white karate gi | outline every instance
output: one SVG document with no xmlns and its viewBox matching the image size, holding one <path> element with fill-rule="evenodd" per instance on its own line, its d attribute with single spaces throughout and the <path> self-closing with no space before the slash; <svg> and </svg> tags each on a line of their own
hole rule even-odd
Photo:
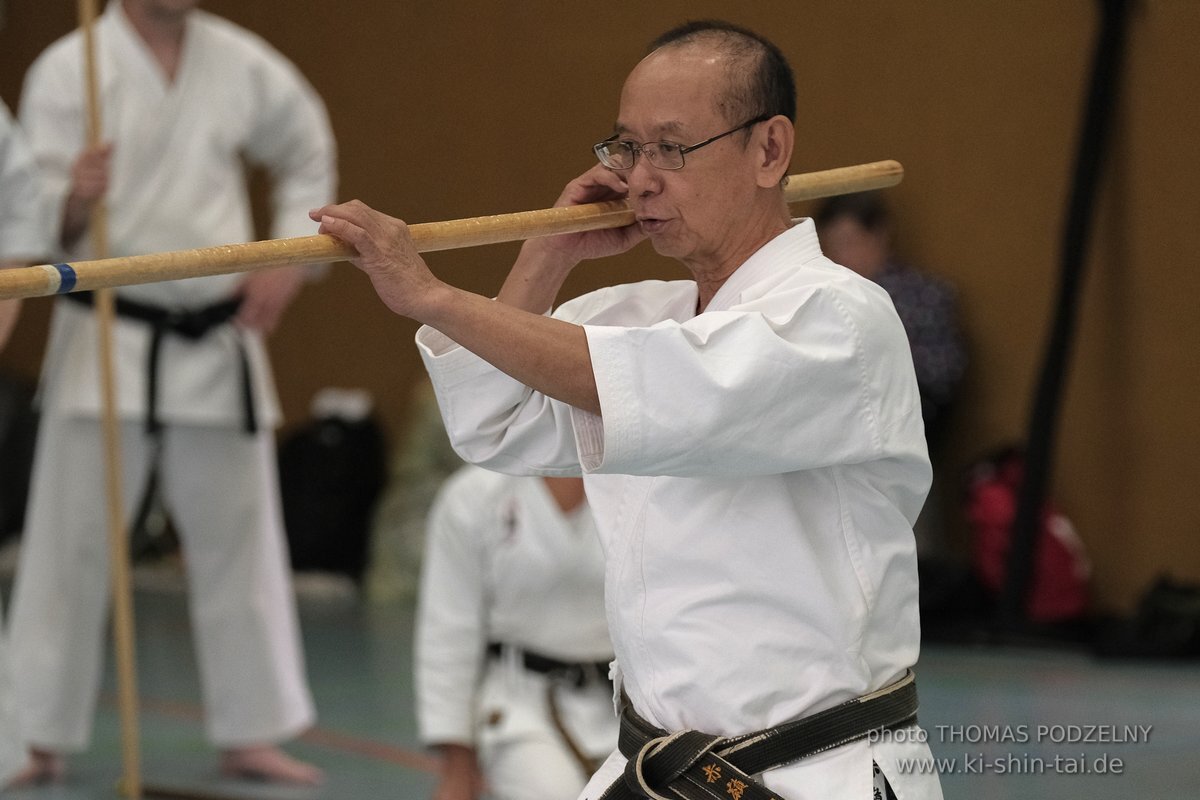
<svg viewBox="0 0 1200 800">
<path fill-rule="evenodd" d="M 273 433 L 280 412 L 261 336 L 225 324 L 198 342 L 167 334 L 161 353 L 158 412 L 166 426 L 162 486 L 184 540 L 209 737 L 222 747 L 283 740 L 310 725 L 314 717 L 302 660 L 279 504 Z M 114 143 L 108 200 L 111 255 L 124 255 L 246 241 L 254 236 L 242 158 L 266 167 L 272 180 L 273 237 L 313 234 L 307 211 L 332 199 L 335 181 L 334 146 L 324 105 L 292 64 L 258 37 L 218 17 L 196 10 L 187 18 L 181 61 L 172 84 L 115 0 L 99 20 L 96 32 L 105 140 Z M 102 469 L 95 326 L 92 310 L 60 300 L 56 307 L 43 375 L 41 424 L 27 527 L 14 597 L 12 635 L 25 731 L 37 745 L 61 751 L 83 748 L 88 740 L 100 669 L 106 592 Z M 30 68 L 22 95 L 21 117 L 58 201 L 68 192 L 70 166 L 84 146 L 84 98 L 79 31 L 51 45 Z M 148 457 L 143 433 L 149 325 L 118 317 L 113 333 L 118 409 L 122 422 L 126 518 L 142 492 Z M 245 276 L 231 275 L 122 288 L 119 295 L 145 304 L 194 309 L 230 297 Z M 259 434 L 244 434 L 237 347 L 240 338 L 250 358 Z M 86 244 L 70 257 L 87 257 Z"/>
<path fill-rule="evenodd" d="M 46 258 L 52 251 L 52 213 L 41 186 L 31 151 L 21 132 L 15 125 L 7 106 L 0 100 L 0 263 L 30 261 Z M 4 631 L 0 625 L 0 787 L 24 764 L 26 754 L 17 722 L 15 691 L 11 681 L 9 652 Z"/>
<path fill-rule="evenodd" d="M 459 744 L 476 749 L 480 766 L 496 800 L 550 800 L 575 796 L 589 777 L 552 723 L 548 692 L 553 691 L 564 726 L 582 753 L 600 761 L 616 748 L 617 726 L 610 685 L 598 674 L 582 687 L 570 686 L 520 665 L 520 651 L 526 650 L 569 663 L 607 662 L 612 656 L 603 603 L 604 562 L 594 523 L 586 505 L 565 515 L 541 479 L 506 475 L 470 466 L 457 471 L 443 486 L 430 513 L 420 588 L 415 651 L 418 719 L 421 740 L 427 744 Z M 506 645 L 499 658 L 485 655 L 489 641 Z"/>
<path fill-rule="evenodd" d="M 47 194 L 44 190 L 27 138 L 16 125 L 7 106 L 0 100 L 0 263 L 9 262 L 34 261 L 48 257 L 54 251 L 52 245 L 53 215 Z"/>
<path fill-rule="evenodd" d="M 4 786 L 25 763 L 27 753 L 18 720 L 14 689 L 10 672 L 10 659 L 3 632 L 0 630 L 0 787 Z"/>
<path fill-rule="evenodd" d="M 554 316 L 585 326 L 603 418 L 561 404 L 523 386 L 431 329 L 423 328 L 417 338 L 455 446 L 465 459 L 490 468 L 519 473 L 578 474 L 581 468 L 606 555 L 606 605 L 620 678 L 635 710 L 660 727 L 733 735 L 801 718 L 888 685 L 917 661 L 919 645 L 916 561 L 912 528 L 931 480 L 916 385 L 905 333 L 884 290 L 823 257 L 811 221 L 804 219 L 757 251 L 727 280 L 702 314 L 696 315 L 697 289 L 692 281 L 652 282 L 603 289 L 564 304 Z M 860 800 L 871 796 L 874 759 L 903 800 L 941 798 L 937 777 L 901 774 L 896 758 L 929 755 L 926 744 L 859 741 L 770 772 L 763 782 L 787 800 Z M 584 795 L 597 798 L 624 765 L 616 753 L 590 783 Z"/>
</svg>

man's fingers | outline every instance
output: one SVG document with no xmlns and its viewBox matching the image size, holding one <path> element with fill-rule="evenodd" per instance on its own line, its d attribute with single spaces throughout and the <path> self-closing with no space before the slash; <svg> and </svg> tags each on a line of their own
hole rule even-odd
<svg viewBox="0 0 1200 800">
<path fill-rule="evenodd" d="M 346 221 L 364 230 L 378 230 L 382 220 L 388 218 L 357 200 L 352 200 L 344 203 L 332 204 L 310 212 L 310 217 L 315 220 L 322 220 L 325 216 Z"/>
<path fill-rule="evenodd" d="M 363 256 L 366 247 L 372 243 L 364 230 L 359 226 L 329 213 L 332 209 L 327 208 L 320 211 L 325 212 L 319 218 L 320 224 L 318 233 L 331 235 L 351 245 Z"/>
<path fill-rule="evenodd" d="M 624 178 L 607 168 L 597 165 L 568 185 L 560 199 L 558 205 L 574 205 L 605 200 L 621 199 L 627 196 L 628 188 Z"/>
<path fill-rule="evenodd" d="M 362 242 L 373 239 L 375 234 L 379 232 L 382 226 L 379 213 L 374 211 L 358 200 L 353 200 L 346 203 L 331 205 L 310 212 L 310 217 L 321 223 L 320 232 L 336 236 L 357 247 Z"/>
<path fill-rule="evenodd" d="M 625 178 L 609 169 L 601 166 L 597 169 L 592 170 L 589 174 L 594 183 L 606 187 L 615 194 L 625 196 L 628 192 L 628 186 Z"/>
</svg>

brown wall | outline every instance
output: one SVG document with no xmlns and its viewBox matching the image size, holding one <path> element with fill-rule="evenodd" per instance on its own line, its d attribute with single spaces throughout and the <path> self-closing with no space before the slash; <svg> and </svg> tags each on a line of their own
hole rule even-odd
<svg viewBox="0 0 1200 800">
<path fill-rule="evenodd" d="M 209 0 L 205 6 L 265 35 L 302 67 L 330 106 L 341 149 L 342 192 L 416 222 L 545 207 L 566 180 L 590 165 L 588 145 L 611 126 L 621 81 L 651 36 L 685 18 L 724 16 L 776 38 L 793 62 L 801 88 L 795 172 L 890 158 L 906 165 L 906 181 L 893 191 L 902 254 L 959 285 L 974 359 L 948 462 L 947 479 L 972 457 L 1022 434 L 1054 288 L 1062 219 L 1096 22 L 1092 0 L 936 0 L 829 2 L 662 0 L 654 4 L 527 0 L 521 3 L 311 2 Z M 1195 421 L 1200 323 L 1194 300 L 1200 290 L 1200 202 L 1191 187 L 1200 171 L 1200 96 L 1200 5 L 1186 0 L 1142 0 L 1136 12 L 1114 147 L 1089 263 L 1078 345 L 1064 408 L 1054 492 L 1094 556 L 1098 597 L 1106 607 L 1127 607 L 1158 571 L 1200 580 L 1200 493 L 1186 485 L 1200 456 L 1200 428 Z M 344 266 L 301 298 L 272 344 L 288 419 L 302 420 L 313 391 L 324 385 L 363 386 L 375 392 L 390 430 L 402 429 L 408 388 L 420 374 L 410 323 L 389 316 L 351 266 Z M 22 72 L 41 48 L 71 27 L 74 3 L 10 0 L 0 42 L 0 96 L 15 106 Z M 514 245 L 433 255 L 433 269 L 452 282 L 489 294 L 497 288 Z M 585 266 L 567 288 L 571 294 L 613 280 L 681 274 L 644 247 L 616 261 Z M 2 365 L 33 375 L 43 342 L 47 301 L 33 301 Z"/>
</svg>

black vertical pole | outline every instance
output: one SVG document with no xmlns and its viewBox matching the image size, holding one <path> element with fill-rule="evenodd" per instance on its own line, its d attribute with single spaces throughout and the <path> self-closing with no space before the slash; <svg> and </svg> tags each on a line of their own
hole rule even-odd
<svg viewBox="0 0 1200 800">
<path fill-rule="evenodd" d="M 1042 507 L 1045 501 L 1047 481 L 1052 469 L 1062 390 L 1069 364 L 1084 273 L 1084 265 L 1100 176 L 1116 103 L 1123 51 L 1131 2 L 1127 0 L 1098 0 L 1102 15 L 1062 241 L 1059 288 L 1050 338 L 1047 343 L 1027 431 L 1024 478 L 1018 495 L 1005 581 L 998 608 L 1001 626 L 1020 629 L 1026 621 L 1026 604 L 1031 582 Z"/>
</svg>

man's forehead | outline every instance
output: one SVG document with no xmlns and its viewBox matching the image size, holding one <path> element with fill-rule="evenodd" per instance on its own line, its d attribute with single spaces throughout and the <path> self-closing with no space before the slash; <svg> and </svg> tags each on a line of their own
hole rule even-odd
<svg viewBox="0 0 1200 800">
<path fill-rule="evenodd" d="M 654 122 L 649 125 L 647 130 L 652 133 L 658 135 L 664 135 L 679 134 L 687 131 L 690 126 L 682 121 L 674 119 L 658 122 Z M 619 133 L 628 133 L 634 130 L 636 126 L 630 122 L 628 123 L 622 120 L 618 120 L 614 126 L 614 132 Z"/>
<path fill-rule="evenodd" d="M 685 138 L 706 132 L 715 125 L 723 123 L 723 112 L 719 98 L 709 90 L 695 93 L 679 92 L 656 96 L 645 95 L 632 100 L 627 96 L 623 96 L 613 130 L 617 134 L 632 133 L 649 138 L 677 136 Z"/>
<path fill-rule="evenodd" d="M 620 133 L 635 131 L 643 135 L 674 135 L 694 133 L 698 130 L 706 130 L 720 113 L 719 109 L 722 92 L 727 88 L 727 77 L 720 54 L 699 47 L 686 46 L 664 48 L 649 55 L 633 70 L 622 88 L 617 120 L 613 131 Z"/>
</svg>

